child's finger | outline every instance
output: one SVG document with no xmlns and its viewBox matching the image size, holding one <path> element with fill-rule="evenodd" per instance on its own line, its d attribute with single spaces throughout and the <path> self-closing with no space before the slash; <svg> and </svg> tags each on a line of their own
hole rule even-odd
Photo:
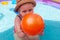
<svg viewBox="0 0 60 40">
<path fill-rule="evenodd" d="M 18 32 L 18 36 L 22 38 L 25 36 L 25 33 L 21 32 L 19 34 Z"/>
</svg>

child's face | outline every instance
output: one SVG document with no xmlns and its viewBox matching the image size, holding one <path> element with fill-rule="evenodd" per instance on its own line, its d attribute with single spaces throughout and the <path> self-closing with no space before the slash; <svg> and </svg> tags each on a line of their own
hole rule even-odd
<svg viewBox="0 0 60 40">
<path fill-rule="evenodd" d="M 33 13 L 34 6 L 32 5 L 34 4 L 26 4 L 22 5 L 19 9 L 19 13 L 23 16 L 28 13 Z"/>
</svg>

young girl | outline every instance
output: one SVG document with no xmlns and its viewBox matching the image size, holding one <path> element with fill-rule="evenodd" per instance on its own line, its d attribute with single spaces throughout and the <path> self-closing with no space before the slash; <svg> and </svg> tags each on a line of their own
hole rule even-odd
<svg viewBox="0 0 60 40">
<path fill-rule="evenodd" d="M 15 33 L 14 34 L 15 40 L 39 40 L 39 35 L 33 36 L 29 36 L 22 31 L 21 28 L 21 24 L 20 26 L 21 22 L 21 21 L 23 17 L 23 16 L 29 13 L 34 13 L 34 7 L 36 6 L 36 2 L 33 0 L 16 0 L 17 2 L 15 9 L 15 11 L 19 13 L 16 17 L 15 20 L 15 24 L 14 22 L 15 26 L 14 27 L 15 31 L 14 29 Z"/>
</svg>

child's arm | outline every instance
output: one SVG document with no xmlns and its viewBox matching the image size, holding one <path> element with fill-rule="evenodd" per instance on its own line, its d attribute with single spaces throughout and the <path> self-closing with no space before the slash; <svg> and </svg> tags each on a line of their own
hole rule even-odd
<svg viewBox="0 0 60 40">
<path fill-rule="evenodd" d="M 19 37 L 21 38 L 25 38 L 25 40 L 29 40 L 28 36 L 25 36 L 27 35 L 23 32 L 22 31 L 20 27 L 21 27 L 21 21 L 18 16 L 15 18 L 15 24 L 14 22 L 16 32 Z"/>
<path fill-rule="evenodd" d="M 14 25 L 17 35 L 20 37 L 24 37 L 25 35 L 20 28 L 21 26 L 20 25 L 21 21 L 18 16 L 15 18 L 15 22 L 14 24 L 15 26 Z"/>
</svg>

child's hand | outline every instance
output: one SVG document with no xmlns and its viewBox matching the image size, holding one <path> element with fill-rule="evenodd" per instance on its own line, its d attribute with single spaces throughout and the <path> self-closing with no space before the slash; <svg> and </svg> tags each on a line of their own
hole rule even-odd
<svg viewBox="0 0 60 40">
<path fill-rule="evenodd" d="M 22 38 L 26 40 L 29 40 L 28 36 L 26 36 L 28 35 L 24 33 L 21 28 L 22 26 L 20 24 L 20 29 L 18 33 L 16 34 L 21 38 Z"/>
<path fill-rule="evenodd" d="M 17 33 L 18 36 L 22 38 L 25 37 L 26 34 L 22 31 L 21 26 L 20 24 L 20 28 L 18 32 Z"/>
<path fill-rule="evenodd" d="M 26 35 L 22 32 L 18 32 L 17 35 L 21 38 L 22 38 Z"/>
<path fill-rule="evenodd" d="M 29 40 L 29 37 L 23 32 L 22 32 L 18 33 L 18 35 L 19 37 L 24 39 L 25 40 Z"/>
</svg>

